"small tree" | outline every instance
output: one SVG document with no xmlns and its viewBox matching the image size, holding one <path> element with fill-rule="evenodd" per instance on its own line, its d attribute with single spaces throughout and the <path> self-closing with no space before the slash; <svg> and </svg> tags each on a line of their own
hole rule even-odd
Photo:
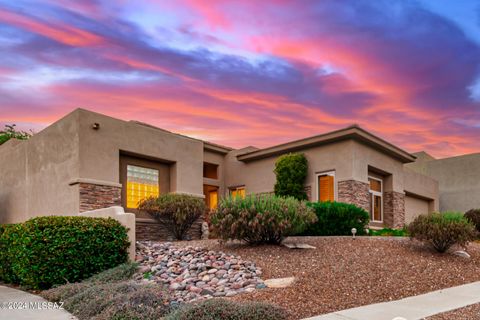
<svg viewBox="0 0 480 320">
<path fill-rule="evenodd" d="M 206 209 L 204 200 L 194 196 L 182 194 L 170 194 L 162 194 L 157 197 L 150 197 L 140 201 L 138 208 L 139 210 L 147 212 L 159 222 L 167 226 L 168 230 L 170 230 L 177 240 L 183 240 L 185 237 L 188 231 L 196 220 L 205 213 Z"/>
<path fill-rule="evenodd" d="M 275 196 L 293 197 L 299 200 L 304 200 L 308 198 L 304 189 L 304 183 L 307 176 L 308 168 L 308 162 L 304 154 L 298 153 L 291 153 L 279 157 L 276 162 L 274 171 L 276 175 L 276 183 L 274 187 Z"/>
<path fill-rule="evenodd" d="M 1 145 L 11 139 L 14 138 L 21 140 L 25 140 L 29 139 L 32 135 L 32 133 L 24 132 L 26 131 L 18 131 L 15 129 L 16 125 L 15 124 L 9 125 L 5 124 L 4 130 L 0 131 L 0 145 Z"/>
</svg>

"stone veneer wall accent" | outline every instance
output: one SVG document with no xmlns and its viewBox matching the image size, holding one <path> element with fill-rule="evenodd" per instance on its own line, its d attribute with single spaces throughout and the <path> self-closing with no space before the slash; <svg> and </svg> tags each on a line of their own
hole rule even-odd
<svg viewBox="0 0 480 320">
<path fill-rule="evenodd" d="M 342 181 L 338 181 L 338 202 L 350 203 L 362 208 L 368 212 L 370 211 L 370 203 L 369 184 L 364 182 L 353 180 L 346 180 Z"/>
<path fill-rule="evenodd" d="M 137 219 L 136 222 L 136 240 L 166 241 L 171 241 L 176 240 L 173 235 L 171 231 L 167 228 L 165 224 L 155 220 Z M 196 240 L 201 239 L 202 231 L 202 224 L 205 218 L 201 217 L 196 220 L 190 229 L 187 233 L 187 237 L 188 237 L 192 240 Z"/>
<path fill-rule="evenodd" d="M 80 203 L 80 212 L 88 211 L 105 208 L 113 206 L 121 206 L 121 187 L 113 186 L 101 185 L 89 183 L 79 183 Z"/>
<path fill-rule="evenodd" d="M 383 198 L 384 206 L 383 219 L 386 226 L 392 228 L 400 228 L 404 227 L 405 223 L 405 194 L 393 191 L 384 192 Z"/>
</svg>

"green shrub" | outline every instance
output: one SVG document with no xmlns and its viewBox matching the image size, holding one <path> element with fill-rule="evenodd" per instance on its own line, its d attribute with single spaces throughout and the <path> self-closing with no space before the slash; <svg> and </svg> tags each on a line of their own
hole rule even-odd
<svg viewBox="0 0 480 320">
<path fill-rule="evenodd" d="M 476 230 L 480 233 L 480 209 L 471 209 L 465 213 L 465 218 L 475 225 Z"/>
<path fill-rule="evenodd" d="M 16 255 L 15 248 L 19 245 L 17 244 L 19 237 L 19 232 L 21 225 L 17 224 L 11 224 L 9 225 L 0 225 L 0 280 L 6 283 L 19 283 L 19 280 L 13 269 L 12 263 L 14 262 Z"/>
<path fill-rule="evenodd" d="M 203 215 L 206 211 L 205 203 L 203 199 L 194 196 L 182 194 L 163 194 L 157 197 L 152 197 L 142 200 L 139 204 L 139 210 L 144 211 L 148 213 L 161 223 L 167 226 L 167 227 L 178 240 L 183 240 L 185 237 L 187 232 L 196 220 Z"/>
<path fill-rule="evenodd" d="M 212 222 L 215 233 L 224 240 L 234 239 L 243 240 L 250 244 L 258 244 L 265 243 L 278 244 L 287 236 L 296 234 L 302 232 L 306 226 L 315 221 L 315 215 L 311 209 L 307 207 L 305 202 L 299 201 L 291 197 L 287 198 L 283 198 L 268 194 L 247 196 L 243 199 L 227 197 L 220 201 L 217 208 L 212 217 Z"/>
<path fill-rule="evenodd" d="M 299 200 L 306 200 L 307 196 L 304 188 L 304 184 L 308 171 L 308 162 L 304 154 L 296 153 L 289 153 L 278 158 L 275 164 L 276 183 L 274 187 L 275 196 L 293 197 Z"/>
<path fill-rule="evenodd" d="M 463 246 L 475 239 L 477 233 L 473 224 L 466 219 L 462 213 L 448 212 L 446 213 L 433 213 L 417 216 L 414 220 L 408 227 L 408 231 L 411 237 L 430 244 L 439 252 L 446 252 L 452 245 L 457 244 Z"/>
<path fill-rule="evenodd" d="M 94 285 L 118 282 L 129 280 L 134 274 L 137 271 L 138 265 L 137 263 L 128 262 L 94 275 L 91 277 L 81 282 L 75 283 L 69 283 L 51 288 L 51 289 L 42 291 L 41 296 L 50 301 L 56 302 L 63 301 L 70 297 L 79 293 Z"/>
<path fill-rule="evenodd" d="M 364 235 L 369 222 L 369 214 L 364 210 L 352 204 L 336 202 L 311 202 L 307 205 L 314 210 L 317 217 L 317 222 L 309 226 L 302 235 L 321 236 L 352 235 L 351 228 L 357 228 L 357 235 Z"/>
<path fill-rule="evenodd" d="M 376 230 L 370 229 L 369 231 L 369 235 L 374 236 L 386 236 L 403 237 L 408 236 L 408 232 L 407 232 L 406 228 L 399 229 L 383 228 L 384 229 Z"/>
<path fill-rule="evenodd" d="M 10 258 L 12 272 L 19 284 L 36 289 L 46 289 L 56 284 L 62 284 L 68 282 L 76 282 L 97 273 L 127 261 L 129 243 L 127 233 L 127 229 L 114 219 L 108 219 L 73 216 L 69 217 L 59 216 L 46 216 L 32 219 L 15 227 L 15 237 L 9 236 L 9 232 L 3 232 L 0 242 L 10 248 L 8 254 Z"/>
<path fill-rule="evenodd" d="M 166 317 L 166 320 L 216 320 L 220 319 L 225 320 L 285 320 L 289 318 L 289 314 L 285 310 L 273 305 L 262 303 L 242 303 L 234 302 L 223 299 L 212 299 L 196 304 L 187 304 L 172 313 Z"/>
</svg>

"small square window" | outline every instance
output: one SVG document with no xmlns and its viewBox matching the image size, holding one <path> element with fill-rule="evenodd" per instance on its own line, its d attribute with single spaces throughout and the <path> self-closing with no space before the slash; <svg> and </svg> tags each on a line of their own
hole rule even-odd
<svg viewBox="0 0 480 320">
<path fill-rule="evenodd" d="M 205 178 L 214 179 L 218 179 L 218 166 L 219 165 L 215 164 L 204 162 L 203 167 L 203 177 Z"/>
</svg>

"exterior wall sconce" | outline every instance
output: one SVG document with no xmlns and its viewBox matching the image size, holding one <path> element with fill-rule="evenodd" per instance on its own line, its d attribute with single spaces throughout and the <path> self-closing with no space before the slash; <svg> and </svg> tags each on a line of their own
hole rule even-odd
<svg viewBox="0 0 480 320">
<path fill-rule="evenodd" d="M 100 124 L 99 123 L 95 123 L 92 125 L 92 129 L 97 130 L 100 128 Z"/>
</svg>

